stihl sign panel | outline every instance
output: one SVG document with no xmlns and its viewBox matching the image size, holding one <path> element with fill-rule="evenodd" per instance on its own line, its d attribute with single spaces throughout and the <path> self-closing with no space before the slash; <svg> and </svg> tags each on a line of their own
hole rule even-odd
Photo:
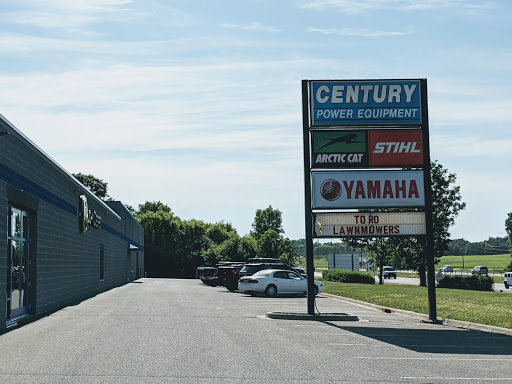
<svg viewBox="0 0 512 384">
<path fill-rule="evenodd" d="M 366 131 L 333 131 L 324 130 L 320 131 L 312 131 L 312 168 L 355 168 L 368 166 L 367 144 Z"/>
<path fill-rule="evenodd" d="M 315 223 L 315 237 L 376 237 L 425 235 L 426 231 L 425 222 L 425 212 L 405 212 L 383 213 L 351 213 L 319 213 L 314 215 Z"/>
<path fill-rule="evenodd" d="M 320 172 L 312 172 L 312 209 L 374 208 L 411 207 L 422 207 L 425 203 L 423 176 L 423 171 L 352 171 Z"/>
<path fill-rule="evenodd" d="M 418 125 L 422 123 L 421 112 L 421 93 L 420 80 L 376 80 L 354 81 L 338 80 L 340 81 L 311 81 L 310 100 L 311 127 L 324 126 L 369 126 L 414 124 Z"/>
<path fill-rule="evenodd" d="M 369 153 L 371 166 L 404 166 L 423 165 L 423 147 L 422 132 L 419 130 L 409 130 L 405 131 L 397 130 L 392 131 L 369 131 Z"/>
</svg>

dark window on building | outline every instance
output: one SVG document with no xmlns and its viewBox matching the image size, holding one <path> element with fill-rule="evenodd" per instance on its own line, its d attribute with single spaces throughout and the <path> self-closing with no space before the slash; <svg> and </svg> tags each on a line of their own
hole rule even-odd
<svg viewBox="0 0 512 384">
<path fill-rule="evenodd" d="M 104 244 L 100 244 L 100 281 L 103 281 L 104 279 Z"/>
</svg>

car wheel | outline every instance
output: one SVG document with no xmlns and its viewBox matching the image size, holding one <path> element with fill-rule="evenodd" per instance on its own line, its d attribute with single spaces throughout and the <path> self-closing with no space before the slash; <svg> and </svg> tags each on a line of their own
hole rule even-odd
<svg viewBox="0 0 512 384">
<path fill-rule="evenodd" d="M 318 295 L 318 286 L 315 285 L 314 288 L 314 294 L 315 296 Z"/>
<path fill-rule="evenodd" d="M 265 293 L 268 297 L 272 297 L 276 295 L 277 293 L 277 287 L 274 285 L 270 285 L 266 288 Z"/>
<path fill-rule="evenodd" d="M 506 289 L 509 289 L 509 285 L 506 281 L 504 284 Z"/>
<path fill-rule="evenodd" d="M 395 279 L 398 277 L 395 275 L 394 278 Z"/>
</svg>

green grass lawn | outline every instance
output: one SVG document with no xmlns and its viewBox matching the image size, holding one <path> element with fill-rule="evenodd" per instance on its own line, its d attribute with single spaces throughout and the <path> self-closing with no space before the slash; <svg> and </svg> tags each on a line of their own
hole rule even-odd
<svg viewBox="0 0 512 384">
<path fill-rule="evenodd" d="M 328 261 L 325 259 L 314 259 L 314 264 L 315 268 L 328 268 Z M 297 262 L 296 265 L 306 267 L 306 261 L 305 257 L 300 257 Z"/>
<path fill-rule="evenodd" d="M 452 265 L 454 269 L 461 270 L 463 269 L 463 260 L 464 262 L 464 270 L 471 270 L 475 266 L 479 265 L 483 265 L 487 266 L 490 271 L 499 272 L 497 271 L 505 272 L 505 267 L 510 264 L 511 258 L 510 254 L 501 254 L 499 255 L 484 255 L 456 256 L 443 256 L 438 264 L 437 263 L 436 269 L 438 269 L 443 265 Z"/>
<path fill-rule="evenodd" d="M 508 328 L 512 329 L 512 298 L 510 294 L 495 292 L 485 292 L 449 289 L 436 289 L 437 312 L 438 318 L 446 318 Z M 428 295 L 426 287 L 385 284 L 383 285 L 353 284 L 339 283 L 324 281 L 326 293 L 337 295 L 392 308 L 407 310 L 419 313 L 428 314 Z"/>
</svg>

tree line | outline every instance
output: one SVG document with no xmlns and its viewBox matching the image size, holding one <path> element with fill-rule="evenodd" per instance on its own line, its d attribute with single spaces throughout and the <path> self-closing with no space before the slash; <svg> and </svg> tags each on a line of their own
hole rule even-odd
<svg viewBox="0 0 512 384">
<path fill-rule="evenodd" d="M 143 227 L 145 232 L 145 269 L 149 277 L 193 277 L 198 266 L 212 266 L 221 261 L 245 261 L 249 258 L 256 257 L 274 257 L 281 258 L 293 266 L 298 255 L 292 241 L 285 237 L 282 225 L 282 212 L 270 206 L 266 209 L 257 209 L 251 231 L 248 235 L 240 236 L 232 224 L 227 222 L 207 223 L 200 220 L 183 220 L 173 213 L 170 207 L 159 201 L 142 203 L 135 213 L 135 217 Z"/>
</svg>

